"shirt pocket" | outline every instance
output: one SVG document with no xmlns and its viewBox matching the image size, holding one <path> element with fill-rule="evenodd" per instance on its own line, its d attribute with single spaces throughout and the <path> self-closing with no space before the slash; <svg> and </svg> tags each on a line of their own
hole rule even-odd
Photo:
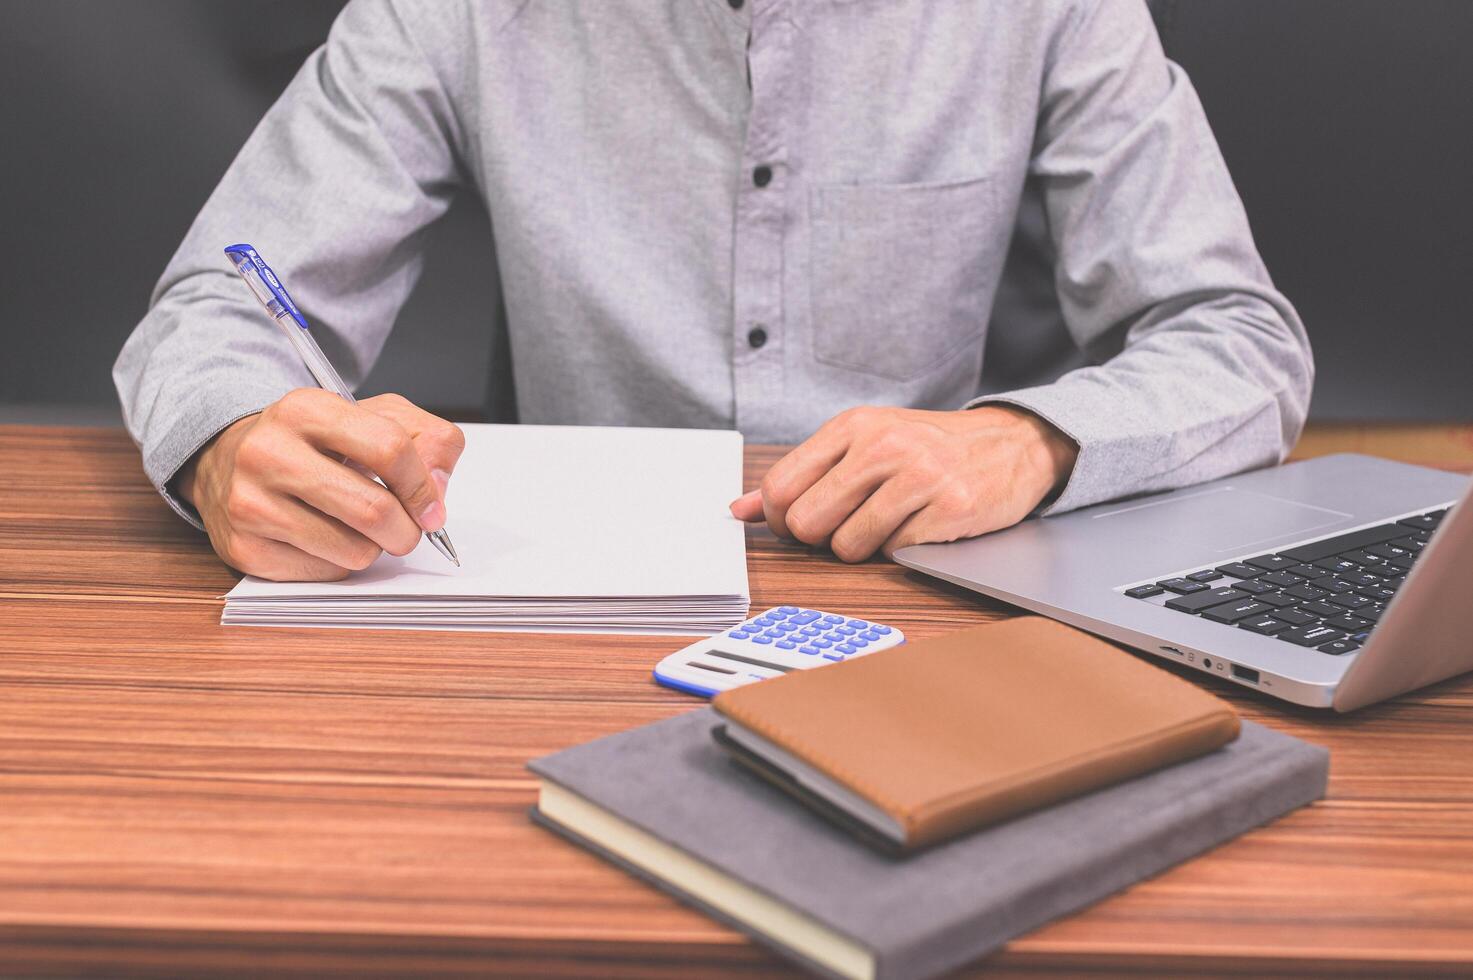
<svg viewBox="0 0 1473 980">
<path fill-rule="evenodd" d="M 828 365 L 902 381 L 914 380 L 936 370 L 983 339 L 1010 228 L 999 230 L 990 178 L 954 182 L 889 185 L 829 185 L 810 188 L 810 305 L 815 359 Z"/>
</svg>

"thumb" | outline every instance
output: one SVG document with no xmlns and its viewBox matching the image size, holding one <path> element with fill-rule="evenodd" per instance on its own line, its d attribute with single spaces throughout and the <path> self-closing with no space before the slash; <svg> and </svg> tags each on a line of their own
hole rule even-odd
<svg viewBox="0 0 1473 980">
<path fill-rule="evenodd" d="M 740 520 L 751 523 L 763 522 L 765 518 L 761 490 L 757 489 L 746 493 L 739 497 L 730 504 L 731 513 Z"/>
</svg>

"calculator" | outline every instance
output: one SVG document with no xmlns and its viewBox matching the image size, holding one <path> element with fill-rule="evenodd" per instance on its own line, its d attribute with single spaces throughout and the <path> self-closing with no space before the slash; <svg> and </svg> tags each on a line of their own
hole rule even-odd
<svg viewBox="0 0 1473 980">
<path fill-rule="evenodd" d="M 906 640 L 900 630 L 884 624 L 813 609 L 786 605 L 774 607 L 730 630 L 699 641 L 665 657 L 654 670 L 654 678 L 660 684 L 692 694 L 709 697 L 725 690 L 793 671 L 823 666 L 903 644 Z"/>
</svg>

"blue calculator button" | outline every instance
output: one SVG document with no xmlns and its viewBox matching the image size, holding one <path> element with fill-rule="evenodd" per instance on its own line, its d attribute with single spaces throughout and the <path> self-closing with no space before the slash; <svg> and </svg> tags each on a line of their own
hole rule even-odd
<svg viewBox="0 0 1473 980">
<path fill-rule="evenodd" d="M 868 646 L 870 641 L 861 636 L 856 636 L 849 639 L 849 644 L 859 648 L 863 648 Z"/>
<path fill-rule="evenodd" d="M 868 629 L 859 634 L 860 636 L 869 641 L 877 641 L 881 639 L 882 635 L 873 629 Z"/>
<path fill-rule="evenodd" d="M 782 639 L 785 635 L 784 631 L 776 628 L 772 628 L 765 631 L 762 636 L 774 639 Z"/>
<path fill-rule="evenodd" d="M 744 640 L 749 638 L 752 634 L 746 631 L 738 630 L 733 630 L 728 635 L 732 638 L 739 640 Z"/>
<path fill-rule="evenodd" d="M 811 645 L 822 649 L 826 649 L 833 646 L 833 642 L 827 639 L 821 638 L 816 638 L 811 641 Z"/>
<path fill-rule="evenodd" d="M 803 636 L 810 637 L 814 637 L 822 635 L 822 630 L 811 626 L 805 626 L 800 631 Z"/>
<path fill-rule="evenodd" d="M 832 624 L 843 622 L 843 617 L 831 614 L 822 616 L 823 622 Z"/>
<path fill-rule="evenodd" d="M 816 655 L 822 652 L 820 649 L 811 645 L 805 645 L 799 648 L 801 653 L 808 655 Z"/>
<path fill-rule="evenodd" d="M 821 617 L 819 613 L 812 611 L 806 610 L 796 615 L 790 617 L 789 621 L 797 625 L 808 625 Z"/>
<path fill-rule="evenodd" d="M 852 619 L 847 622 L 847 626 L 857 629 L 865 629 L 869 624 L 864 621 L 855 619 Z"/>
<path fill-rule="evenodd" d="M 854 654 L 858 652 L 858 648 L 848 643 L 844 643 L 837 645 L 834 649 L 845 654 Z"/>
<path fill-rule="evenodd" d="M 789 650 L 795 649 L 798 645 L 788 640 L 781 640 L 776 642 L 775 646 L 780 649 Z"/>
<path fill-rule="evenodd" d="M 799 610 L 797 607 L 784 605 L 778 608 L 778 611 L 786 615 L 798 614 Z"/>
<path fill-rule="evenodd" d="M 773 643 L 772 638 L 764 635 L 760 635 L 752 638 L 753 642 L 758 644 L 769 645 Z"/>
<path fill-rule="evenodd" d="M 836 632 L 840 633 L 846 636 L 854 636 L 858 631 L 854 628 L 847 625 L 836 627 Z"/>
<path fill-rule="evenodd" d="M 887 635 L 892 632 L 891 628 L 887 626 L 877 624 L 873 624 L 870 628 L 871 630 L 882 635 Z"/>
<path fill-rule="evenodd" d="M 842 661 L 846 658 L 844 656 L 827 653 L 823 653 L 823 657 L 828 660 L 833 661 Z"/>
<path fill-rule="evenodd" d="M 827 639 L 836 643 L 844 642 L 847 638 L 843 634 L 836 631 L 831 631 L 823 635 Z"/>
</svg>

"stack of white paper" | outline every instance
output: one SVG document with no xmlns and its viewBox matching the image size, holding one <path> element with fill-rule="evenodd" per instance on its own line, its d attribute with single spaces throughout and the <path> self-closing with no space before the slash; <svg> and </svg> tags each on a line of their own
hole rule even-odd
<svg viewBox="0 0 1473 980">
<path fill-rule="evenodd" d="M 407 557 L 383 556 L 367 569 L 334 583 L 278 583 L 247 577 L 225 597 L 224 624 L 578 632 L 712 634 L 743 620 L 749 605 L 743 525 L 729 514 L 728 503 L 741 492 L 742 438 L 732 431 L 505 425 L 466 425 L 467 446 L 449 487 L 447 528 L 463 564 L 457 569 L 425 541 Z"/>
</svg>

